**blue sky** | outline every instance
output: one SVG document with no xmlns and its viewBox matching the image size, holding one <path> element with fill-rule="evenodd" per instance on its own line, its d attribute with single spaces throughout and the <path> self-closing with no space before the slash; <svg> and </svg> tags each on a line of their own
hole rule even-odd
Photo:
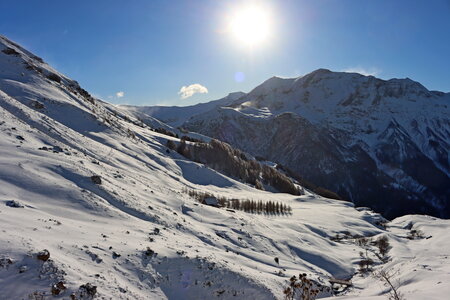
<svg viewBox="0 0 450 300">
<path fill-rule="evenodd" d="M 150 0 L 117 1 L 111 0 L 83 1 L 0 1 L 0 33 L 17 42 L 43 58 L 61 72 L 78 81 L 85 89 L 109 102 L 142 105 L 186 105 L 220 98 L 234 91 L 248 91 L 271 76 L 296 77 L 320 68 L 327 68 L 336 71 L 355 70 L 372 74 L 385 79 L 409 77 L 434 90 L 450 92 L 450 1 L 403 1 L 315 0 L 306 1 L 294 0 L 252 1 L 263 7 L 271 17 L 271 36 L 262 44 L 249 49 L 241 45 L 225 29 L 230 16 L 250 1 L 206 0 L 186 0 L 182 1 Z M 191 84 L 199 84 L 207 88 L 208 92 L 181 99 L 180 89 Z"/>
</svg>

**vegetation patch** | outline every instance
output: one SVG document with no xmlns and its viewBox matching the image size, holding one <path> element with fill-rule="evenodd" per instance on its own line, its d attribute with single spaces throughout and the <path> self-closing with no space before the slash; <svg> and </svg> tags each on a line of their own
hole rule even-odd
<svg viewBox="0 0 450 300">
<path fill-rule="evenodd" d="M 323 197 L 333 199 L 339 200 L 343 200 L 343 198 L 336 193 L 334 192 L 324 188 L 316 185 L 306 180 L 295 172 L 289 168 L 281 164 L 277 164 L 276 168 L 282 171 L 290 177 L 296 180 L 300 185 L 313 192 Z"/>
<path fill-rule="evenodd" d="M 178 134 L 175 133 L 171 131 L 161 127 L 162 128 L 155 128 L 154 131 L 168 136 L 179 138 Z"/>
<path fill-rule="evenodd" d="M 8 47 L 4 49 L 1 51 L 5 54 L 9 55 L 13 55 L 17 56 L 19 55 L 19 51 L 18 53 L 15 49 Z"/>
<path fill-rule="evenodd" d="M 304 273 L 296 277 L 294 274 L 289 280 L 288 286 L 284 288 L 283 293 L 286 300 L 302 299 L 303 300 L 314 300 L 318 296 L 320 292 L 329 291 L 329 287 L 324 286 L 315 282 L 307 277 L 308 276 Z"/>
<path fill-rule="evenodd" d="M 274 215 L 284 215 L 292 213 L 292 209 L 289 205 L 276 201 L 263 201 L 261 200 L 257 201 L 250 199 L 240 199 L 223 197 L 218 197 L 211 193 L 198 191 L 194 190 L 189 190 L 185 187 L 182 191 L 187 194 L 201 203 L 208 205 L 225 208 L 229 210 L 240 210 L 249 213 L 261 214 Z M 216 200 L 211 202 L 217 203 L 216 205 L 207 203 L 212 199 Z"/>
<path fill-rule="evenodd" d="M 243 182 L 253 185 L 259 189 L 264 189 L 264 184 L 270 186 L 283 193 L 288 193 L 294 195 L 302 195 L 303 191 L 287 176 L 273 168 L 266 165 L 261 164 L 255 160 L 248 158 L 246 154 L 239 150 L 231 147 L 229 144 L 213 139 L 209 143 L 199 142 L 192 144 L 185 143 L 187 141 L 182 139 L 176 149 L 174 143 L 168 143 L 167 146 L 173 150 L 175 150 L 182 155 L 196 162 L 204 164 L 211 168 L 228 176 L 236 178 Z"/>
<path fill-rule="evenodd" d="M 54 73 L 49 73 L 46 77 L 50 80 L 54 81 L 55 82 L 60 83 L 61 81 L 61 77 Z"/>
</svg>

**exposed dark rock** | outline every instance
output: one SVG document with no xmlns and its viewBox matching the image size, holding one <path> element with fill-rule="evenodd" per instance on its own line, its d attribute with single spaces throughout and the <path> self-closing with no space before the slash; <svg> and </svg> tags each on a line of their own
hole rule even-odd
<svg viewBox="0 0 450 300">
<path fill-rule="evenodd" d="M 50 252 L 46 249 L 45 249 L 41 251 L 36 254 L 36 257 L 37 259 L 45 262 L 46 261 L 50 258 Z"/>
<path fill-rule="evenodd" d="M 6 205 L 10 207 L 19 208 L 24 208 L 24 205 L 23 205 L 19 202 L 15 200 L 8 200 L 10 201 L 6 201 Z"/>
<path fill-rule="evenodd" d="M 79 294 L 81 299 L 87 299 L 91 298 L 91 299 L 95 297 L 97 293 L 97 286 L 95 286 L 90 283 L 88 283 L 81 285 L 79 288 Z"/>
<path fill-rule="evenodd" d="M 91 181 L 96 184 L 100 185 L 102 183 L 101 176 L 97 175 L 93 175 L 92 177 L 91 175 Z"/>
<path fill-rule="evenodd" d="M 2 52 L 8 55 L 13 55 L 18 56 L 19 54 L 15 49 L 8 47 L 4 49 L 3 48 Z"/>
<path fill-rule="evenodd" d="M 14 262 L 11 258 L 7 257 L 1 257 L 0 260 L 0 268 L 6 268 L 13 264 Z"/>
<path fill-rule="evenodd" d="M 43 104 L 40 102 L 35 100 L 30 103 L 30 104 L 33 108 L 37 109 L 41 110 L 39 109 L 43 109 L 45 108 L 44 104 Z"/>
<path fill-rule="evenodd" d="M 67 289 L 65 285 L 64 286 L 64 282 L 60 281 L 59 282 L 53 285 L 52 284 L 51 292 L 53 296 L 59 295 Z"/>
<path fill-rule="evenodd" d="M 61 81 L 61 77 L 54 73 L 49 73 L 46 77 L 51 80 L 55 82 L 60 83 Z"/>
</svg>

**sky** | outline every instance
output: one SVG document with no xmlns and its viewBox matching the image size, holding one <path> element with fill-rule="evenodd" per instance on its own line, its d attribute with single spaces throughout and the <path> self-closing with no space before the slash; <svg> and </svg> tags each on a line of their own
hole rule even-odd
<svg viewBox="0 0 450 300">
<path fill-rule="evenodd" d="M 139 105 L 188 105 L 222 98 L 231 92 L 242 91 L 247 92 L 272 76 L 298 77 L 320 68 L 326 68 L 335 71 L 354 71 L 387 79 L 408 77 L 421 83 L 429 89 L 450 92 L 450 0 L 415 1 L 393 0 L 366 1 L 352 0 L 252 0 L 242 1 L 220 0 L 135 0 L 131 1 L 99 0 L 93 1 L 32 0 L 26 1 L 0 1 L 0 33 L 41 57 L 58 70 L 73 79 L 92 94 L 111 103 Z M 263 10 L 269 28 L 263 41 L 249 46 L 232 31 L 230 25 L 239 13 L 250 6 Z"/>
</svg>

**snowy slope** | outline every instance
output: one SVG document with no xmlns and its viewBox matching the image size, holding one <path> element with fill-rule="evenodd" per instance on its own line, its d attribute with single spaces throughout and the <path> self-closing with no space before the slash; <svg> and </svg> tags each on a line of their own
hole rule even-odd
<svg viewBox="0 0 450 300">
<path fill-rule="evenodd" d="M 221 99 L 212 101 L 205 103 L 201 103 L 190 106 L 181 107 L 175 106 L 133 106 L 127 105 L 122 107 L 145 120 L 156 118 L 174 127 L 180 126 L 190 118 L 196 115 L 207 112 L 216 107 L 228 106 L 246 93 L 241 92 L 234 92 Z"/>
<path fill-rule="evenodd" d="M 424 213 L 450 218 L 450 158 L 449 154 L 450 144 L 450 93 L 430 91 L 420 84 L 409 79 L 399 79 L 383 80 L 354 73 L 342 73 L 320 69 L 302 77 L 290 79 L 273 77 L 227 106 L 217 106 L 209 111 L 193 115 L 182 127 L 222 140 L 250 153 L 287 166 L 314 183 L 334 191 L 361 206 L 369 206 L 391 218 L 408 213 Z M 172 113 L 184 114 L 179 108 Z"/>
<path fill-rule="evenodd" d="M 399 270 L 397 277 L 404 285 L 400 289 L 408 299 L 441 299 L 450 292 L 449 242 L 447 238 L 450 222 L 422 216 L 408 216 L 392 221 L 385 230 L 378 225 L 382 218 L 368 210 L 355 210 L 351 203 L 327 199 L 310 194 L 298 196 L 260 191 L 184 158 L 164 146 L 167 139 L 174 139 L 151 130 L 125 111 L 92 98 L 81 91 L 78 85 L 5 38 L 0 38 L 0 52 L 7 47 L 14 49 L 18 54 L 0 54 L 0 299 L 44 299 L 68 299 L 73 292 L 78 299 L 90 299 L 88 293 L 96 285 L 96 298 L 110 299 L 280 299 L 289 277 L 300 272 L 328 287 L 330 277 L 345 279 L 352 277 L 355 287 L 347 291 L 346 298 L 366 296 L 372 299 L 384 299 L 388 291 L 379 280 L 370 275 L 357 275 L 360 247 L 355 244 L 355 236 L 388 236 L 393 247 L 389 253 L 390 261 L 374 267 Z M 229 197 L 282 201 L 293 207 L 292 215 L 261 215 L 216 208 L 200 204 L 183 192 L 183 187 Z M 411 228 L 422 230 L 429 239 L 411 240 L 405 238 Z M 51 286 L 60 282 L 67 288 L 59 295 L 51 296 Z M 45 261 L 37 259 L 37 253 L 45 249 L 49 251 L 51 258 Z M 48 71 L 62 78 L 59 82 L 46 78 Z M 90 178 L 94 175 L 100 176 L 102 184 L 97 184 Z M 331 292 L 324 291 L 320 297 L 331 296 Z M 332 240 L 337 234 L 347 238 Z M 369 255 L 376 259 L 370 247 Z"/>
</svg>

